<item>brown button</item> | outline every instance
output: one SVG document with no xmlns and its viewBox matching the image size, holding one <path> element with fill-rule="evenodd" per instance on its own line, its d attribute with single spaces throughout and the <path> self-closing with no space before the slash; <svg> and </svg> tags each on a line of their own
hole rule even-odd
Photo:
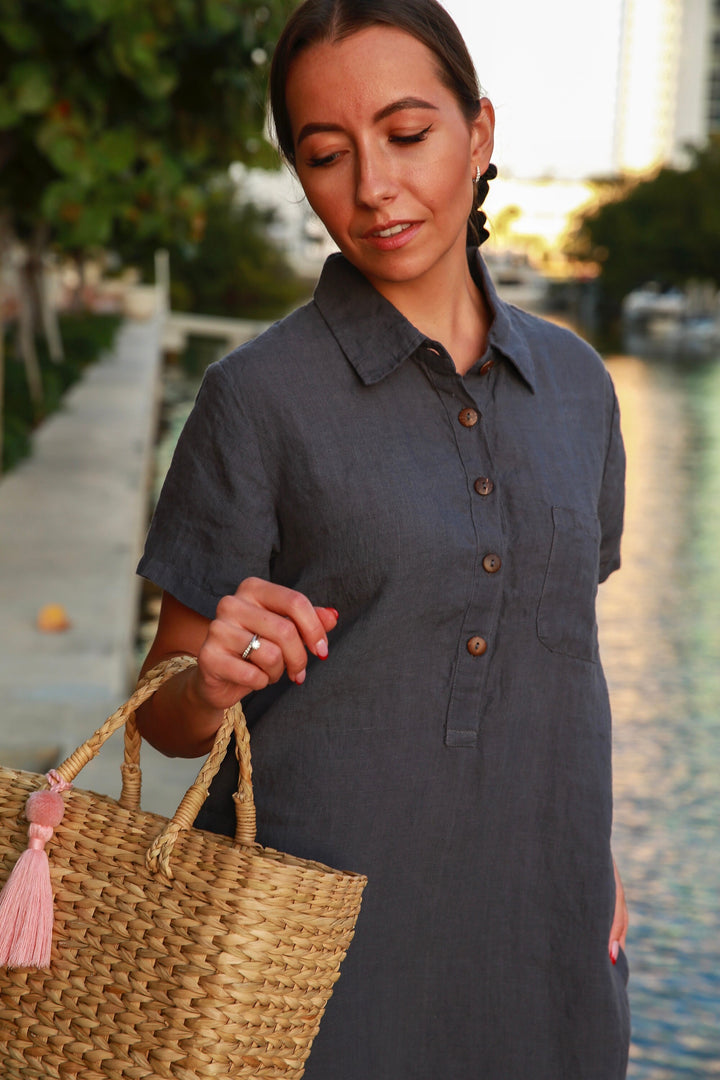
<svg viewBox="0 0 720 1080">
<path fill-rule="evenodd" d="M 480 636 L 472 636 L 467 642 L 467 649 L 470 654 L 474 656 L 482 656 L 487 650 L 488 646 L 486 640 Z"/>
<path fill-rule="evenodd" d="M 494 489 L 494 484 L 491 479 L 484 477 L 480 477 L 474 482 L 474 487 L 477 493 L 483 496 L 489 495 Z"/>
<path fill-rule="evenodd" d="M 479 375 L 484 375 L 488 374 L 491 369 L 495 366 L 495 360 L 488 360 L 482 364 L 479 370 Z"/>
<path fill-rule="evenodd" d="M 477 423 L 479 418 L 478 413 L 474 408 L 464 408 L 458 415 L 459 422 L 465 427 L 472 427 Z"/>
<path fill-rule="evenodd" d="M 501 568 L 501 559 L 497 554 L 489 553 L 483 559 L 482 564 L 485 571 L 489 573 L 495 573 Z"/>
</svg>

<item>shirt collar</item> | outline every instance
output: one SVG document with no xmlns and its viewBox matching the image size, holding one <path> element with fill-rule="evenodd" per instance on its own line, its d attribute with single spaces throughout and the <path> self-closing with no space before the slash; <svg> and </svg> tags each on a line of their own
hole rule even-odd
<svg viewBox="0 0 720 1080">
<path fill-rule="evenodd" d="M 492 347 L 512 363 L 534 393 L 536 380 L 534 363 L 524 326 L 527 317 L 525 313 L 500 298 L 478 248 L 468 249 L 468 258 L 471 272 L 476 283 L 483 292 L 493 317 L 488 337 L 488 345 Z"/>
<path fill-rule="evenodd" d="M 327 259 L 315 292 L 315 303 L 339 346 L 364 383 L 369 385 L 385 378 L 429 339 L 413 325 L 367 281 L 365 277 L 338 252 Z M 487 343 L 512 363 L 533 391 L 535 378 L 533 360 L 524 334 L 518 324 L 523 314 L 499 298 L 478 249 L 469 249 L 468 256 L 471 271 L 476 282 L 483 291 L 493 316 Z"/>
</svg>

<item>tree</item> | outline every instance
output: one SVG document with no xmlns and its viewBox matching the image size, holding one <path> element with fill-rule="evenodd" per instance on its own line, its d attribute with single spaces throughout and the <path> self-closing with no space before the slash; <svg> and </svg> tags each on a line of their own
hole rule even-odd
<svg viewBox="0 0 720 1080">
<path fill-rule="evenodd" d="M 687 170 L 664 168 L 652 178 L 628 186 L 598 208 L 583 217 L 567 251 L 573 257 L 598 263 L 601 269 L 601 283 L 607 298 L 616 307 L 629 291 L 651 280 L 665 286 L 682 285 L 695 278 L 720 284 L 720 137 L 714 136 L 705 148 L 694 150 L 691 165 Z"/>
<path fill-rule="evenodd" d="M 274 220 L 274 211 L 260 208 L 243 197 L 241 188 L 228 177 L 211 185 L 206 210 L 206 224 L 198 244 L 169 244 L 172 307 L 177 310 L 187 309 L 206 314 L 263 319 L 280 316 L 311 292 L 311 283 L 301 280 L 291 267 L 279 245 L 268 236 L 268 228 Z"/>
<path fill-rule="evenodd" d="M 22 0 L 0 0 L 0 68 L 5 73 L 0 92 L 0 209 L 8 210 L 15 233 L 42 246 L 51 240 L 65 251 L 112 243 L 128 251 L 147 238 L 159 244 L 179 234 L 195 234 L 202 228 L 203 180 L 238 160 L 264 165 L 273 155 L 263 140 L 265 70 L 274 39 L 290 5 L 287 0 L 268 0 L 263 6 L 243 0 Z"/>
<path fill-rule="evenodd" d="M 262 137 L 267 60 L 291 0 L 266 0 L 262 5 L 245 0 L 21 0 L 0 0 L 0 260 L 21 242 L 26 260 L 19 272 L 21 337 L 28 376 L 38 396 L 32 327 L 44 321 L 42 274 L 45 254 L 50 244 L 81 259 L 87 249 L 109 245 L 131 259 L 174 238 L 198 239 L 204 224 L 203 209 L 207 178 L 237 160 L 259 165 L 275 159 Z"/>
</svg>

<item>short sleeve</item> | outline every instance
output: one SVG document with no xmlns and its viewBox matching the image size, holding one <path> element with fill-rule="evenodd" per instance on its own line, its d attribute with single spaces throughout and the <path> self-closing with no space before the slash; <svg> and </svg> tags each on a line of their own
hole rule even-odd
<svg viewBox="0 0 720 1080">
<path fill-rule="evenodd" d="M 619 405 L 613 391 L 613 406 L 610 435 L 598 508 L 598 514 L 601 526 L 601 539 L 599 573 L 599 581 L 603 582 L 614 571 L 620 567 L 620 548 L 623 525 L 625 494 L 625 452 L 620 427 Z"/>
<path fill-rule="evenodd" d="M 192 411 L 181 434 L 152 519 L 138 573 L 207 618 L 213 618 L 220 597 L 234 592 L 242 580 L 249 576 L 269 577 L 271 559 L 279 541 L 274 499 L 256 431 L 243 406 L 242 395 L 231 382 L 221 362 L 208 368 Z"/>
</svg>

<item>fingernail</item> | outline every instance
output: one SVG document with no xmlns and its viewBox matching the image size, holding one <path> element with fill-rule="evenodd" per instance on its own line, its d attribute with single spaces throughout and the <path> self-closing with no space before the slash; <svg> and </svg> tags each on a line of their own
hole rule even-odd
<svg viewBox="0 0 720 1080">
<path fill-rule="evenodd" d="M 330 611 L 334 616 L 336 620 L 339 618 L 339 613 L 336 609 L 332 607 L 328 607 L 326 610 Z"/>
<path fill-rule="evenodd" d="M 323 639 L 317 642 L 315 649 L 317 656 L 321 659 L 326 659 L 328 655 L 328 647 L 327 642 Z"/>
<path fill-rule="evenodd" d="M 619 944 L 617 941 L 613 941 L 610 950 L 610 957 L 613 965 L 616 964 L 619 953 Z"/>
<path fill-rule="evenodd" d="M 306 675 L 306 669 L 304 669 L 295 675 L 293 680 L 297 685 L 301 685 L 305 681 Z"/>
</svg>

